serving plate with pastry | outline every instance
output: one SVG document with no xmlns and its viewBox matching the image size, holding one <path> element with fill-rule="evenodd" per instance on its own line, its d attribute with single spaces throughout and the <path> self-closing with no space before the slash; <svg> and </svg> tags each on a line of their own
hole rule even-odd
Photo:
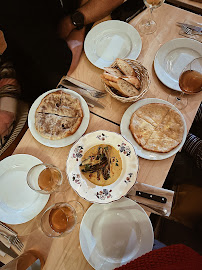
<svg viewBox="0 0 202 270">
<path fill-rule="evenodd" d="M 136 103 L 132 104 L 125 112 L 122 118 L 120 127 L 122 136 L 132 143 L 135 148 L 137 155 L 143 158 L 153 160 L 160 160 L 168 158 L 172 156 L 178 152 L 182 147 L 186 139 L 187 131 L 186 123 L 184 118 L 182 114 L 175 106 L 164 100 L 153 98 L 149 98 L 141 100 Z"/>
<path fill-rule="evenodd" d="M 61 89 L 57 88 L 46 92 L 36 99 L 30 109 L 28 117 L 28 124 L 31 133 L 36 140 L 42 144 L 51 147 L 63 147 L 69 145 L 73 143 L 81 137 L 86 130 L 88 126 L 90 116 L 88 106 L 85 100 L 77 93 L 73 91 L 66 89 Z"/>
<path fill-rule="evenodd" d="M 104 85 L 106 91 L 113 97 L 118 100 L 122 102 L 133 102 L 138 100 L 143 97 L 144 94 L 148 91 L 150 82 L 149 77 L 148 70 L 139 62 L 134 60 L 117 58 L 115 62 L 109 67 L 105 67 L 102 76 L 101 74 L 101 79 Z"/>
</svg>

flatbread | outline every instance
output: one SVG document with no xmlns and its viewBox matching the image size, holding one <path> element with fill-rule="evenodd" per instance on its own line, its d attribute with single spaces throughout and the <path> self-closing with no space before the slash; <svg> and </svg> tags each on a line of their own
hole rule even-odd
<svg viewBox="0 0 202 270">
<path fill-rule="evenodd" d="M 56 114 L 62 116 L 74 117 L 79 116 L 81 117 L 83 115 L 81 105 L 78 99 L 74 97 L 69 94 L 62 91 L 62 90 L 58 90 L 60 91 L 50 93 L 45 97 L 43 98 L 36 111 L 37 112 Z"/>
<path fill-rule="evenodd" d="M 61 139 L 74 134 L 79 127 L 82 121 L 83 117 L 83 113 L 81 105 L 79 100 L 73 96 L 61 90 L 53 92 L 44 97 L 40 103 L 36 111 L 35 116 L 35 127 L 42 137 L 53 140 Z"/>
<path fill-rule="evenodd" d="M 158 103 L 150 103 L 152 104 L 148 104 L 141 107 L 136 111 L 136 113 L 139 117 L 144 119 L 146 121 L 153 125 L 155 127 L 157 127 L 162 121 L 170 109 L 170 107 L 164 104 Z"/>
<path fill-rule="evenodd" d="M 143 147 L 143 148 L 150 151 L 159 152 L 164 152 L 162 153 L 168 152 L 175 148 L 179 143 L 175 140 L 174 140 L 166 135 L 160 131 L 159 130 L 155 130 L 151 135 L 148 140 L 146 144 L 141 146 Z"/>
<path fill-rule="evenodd" d="M 180 143 L 182 139 L 184 132 L 184 124 L 182 119 L 180 115 L 176 111 L 172 110 L 170 110 L 163 120 L 161 124 L 159 126 L 159 130 L 160 130 L 169 137 L 179 142 Z"/>
<path fill-rule="evenodd" d="M 136 110 L 133 114 L 131 118 L 129 128 L 134 138 L 138 144 L 146 150 L 162 153 L 166 153 L 170 151 L 176 147 L 181 143 L 183 137 L 184 131 L 184 123 L 182 118 L 180 114 L 175 110 L 166 104 L 155 103 L 151 103 L 143 106 Z"/>
<path fill-rule="evenodd" d="M 133 113 L 133 114 L 130 121 L 130 125 L 129 127 L 134 137 L 138 144 L 142 145 L 142 146 L 146 144 L 147 141 L 151 135 L 154 131 L 155 130 L 154 126 L 153 126 L 149 123 L 143 119 L 136 115 L 136 113 Z"/>
</svg>

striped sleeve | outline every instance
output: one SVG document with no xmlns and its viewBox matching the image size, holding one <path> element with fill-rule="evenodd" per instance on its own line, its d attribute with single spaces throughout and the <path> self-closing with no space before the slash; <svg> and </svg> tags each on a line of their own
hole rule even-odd
<svg viewBox="0 0 202 270">
<path fill-rule="evenodd" d="M 196 136 L 190 133 L 187 136 L 186 140 L 184 144 L 183 149 L 188 153 L 196 160 L 196 164 L 198 168 L 202 169 L 202 140 Z"/>
</svg>

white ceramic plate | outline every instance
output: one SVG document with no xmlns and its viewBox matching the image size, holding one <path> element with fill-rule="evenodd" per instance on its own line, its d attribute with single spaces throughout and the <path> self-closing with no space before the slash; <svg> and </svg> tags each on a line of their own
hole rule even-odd
<svg viewBox="0 0 202 270">
<path fill-rule="evenodd" d="M 131 25 L 127 23 L 121 21 L 115 20 L 109 20 L 111 21 L 106 21 L 99 24 L 92 28 L 87 35 L 84 44 L 84 50 L 87 57 L 92 64 L 102 69 L 109 66 L 114 62 L 116 58 L 126 58 L 134 60 L 138 57 L 141 51 L 142 45 L 141 37 L 136 29 Z"/>
<path fill-rule="evenodd" d="M 188 63 L 189 63 L 194 59 L 202 55 L 202 43 L 192 39 L 186 38 L 180 38 L 178 39 L 174 39 L 170 41 L 161 46 L 157 52 L 154 61 L 154 68 L 157 76 L 162 83 L 168 87 L 174 90 L 181 91 L 179 87 L 179 77 L 182 71 Z"/>
<path fill-rule="evenodd" d="M 38 193 L 29 188 L 27 184 L 26 177 L 29 170 L 35 165 L 42 163 L 39 159 L 33 156 L 25 154 L 18 154 L 7 157 L 0 162 L 0 220 L 8 224 L 21 224 L 26 222 L 32 219 L 40 213 L 45 206 L 48 201 L 50 195 Z"/>
<path fill-rule="evenodd" d="M 110 270 L 127 263 L 152 250 L 154 238 L 152 225 L 145 211 L 135 202 L 127 198 L 124 197 L 118 201 L 105 205 L 95 204 L 90 207 L 85 214 L 81 223 L 80 230 L 80 245 L 83 253 L 86 259 L 93 268 L 97 270 Z"/>
<path fill-rule="evenodd" d="M 137 156 L 134 149 L 132 145 L 119 134 L 118 133 L 101 130 L 87 134 L 79 139 L 73 146 L 70 150 L 66 165 L 66 171 L 70 184 L 74 190 L 78 193 L 78 195 L 87 200 L 94 203 L 108 203 L 117 200 L 126 195 L 131 188 L 134 184 L 136 180 L 139 165 Z M 122 160 L 122 171 L 119 178 L 111 185 L 103 186 L 99 186 L 92 183 L 81 174 L 79 165 L 81 164 L 81 160 L 84 153 L 92 147 L 99 144 L 107 144 L 113 146 L 117 150 L 118 150 Z"/>
<path fill-rule="evenodd" d="M 77 93 L 68 89 L 58 88 L 46 92 L 37 98 L 31 107 L 28 116 L 28 124 L 30 131 L 32 135 L 37 141 L 46 146 L 58 148 L 60 147 L 64 147 L 73 143 L 77 140 L 83 135 L 87 128 L 88 127 L 90 115 L 88 106 L 85 100 Z M 46 95 L 52 92 L 59 91 L 57 90 L 61 90 L 65 92 L 70 94 L 75 97 L 78 98 L 81 104 L 83 112 L 83 119 L 80 126 L 74 134 L 65 138 L 58 140 L 50 140 L 43 137 L 38 133 L 35 127 L 35 112 L 41 101 Z"/>
<path fill-rule="evenodd" d="M 164 100 L 159 99 L 155 98 L 149 98 L 147 99 L 143 99 L 131 105 L 125 112 L 122 118 L 120 128 L 122 136 L 132 143 L 135 148 L 137 155 L 143 158 L 151 160 L 162 160 L 170 157 L 177 153 L 182 147 L 186 139 L 187 133 L 187 128 L 185 120 L 182 114 L 175 106 Z M 151 103 L 161 103 L 169 105 L 180 114 L 184 124 L 184 132 L 182 142 L 175 148 L 169 152 L 167 153 L 158 153 L 150 151 L 148 151 L 142 148 L 135 140 L 129 128 L 130 120 L 132 115 L 136 110 L 142 106 Z"/>
</svg>

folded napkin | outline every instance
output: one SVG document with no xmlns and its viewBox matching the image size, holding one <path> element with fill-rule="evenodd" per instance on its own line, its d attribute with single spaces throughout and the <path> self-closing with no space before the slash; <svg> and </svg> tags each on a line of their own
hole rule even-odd
<svg viewBox="0 0 202 270">
<path fill-rule="evenodd" d="M 187 34 L 182 30 L 184 29 L 180 28 L 179 34 L 185 37 L 190 38 L 196 40 L 200 42 L 202 42 L 202 35 L 197 34 L 197 32 L 195 31 L 191 32 L 194 34 L 189 35 L 191 34 Z M 189 24 L 195 26 L 197 26 L 202 27 L 202 24 L 187 20 L 186 20 L 182 23 Z"/>
<path fill-rule="evenodd" d="M 8 235 L 12 235 L 17 236 L 17 235 L 13 230 L 13 232 L 5 228 L 1 225 L 1 222 L 0 225 L 0 232 L 3 232 L 7 234 Z M 0 236 L 0 241 L 4 244 L 9 248 L 11 247 L 11 244 L 7 241 L 9 240 L 5 239 L 1 234 Z M 2 251 L 0 249 L 0 256 L 3 256 L 3 258 L 6 254 Z"/>
<path fill-rule="evenodd" d="M 127 197 L 128 197 L 140 204 L 145 210 L 153 213 L 168 217 L 170 215 L 172 207 L 174 195 L 174 191 L 162 188 L 160 188 L 145 184 L 141 183 L 136 183 L 132 189 L 131 189 L 127 195 Z M 163 203 L 146 198 L 138 195 L 141 191 L 145 192 L 148 194 L 152 194 L 150 197 L 154 195 L 167 198 L 165 203 Z"/>
</svg>

